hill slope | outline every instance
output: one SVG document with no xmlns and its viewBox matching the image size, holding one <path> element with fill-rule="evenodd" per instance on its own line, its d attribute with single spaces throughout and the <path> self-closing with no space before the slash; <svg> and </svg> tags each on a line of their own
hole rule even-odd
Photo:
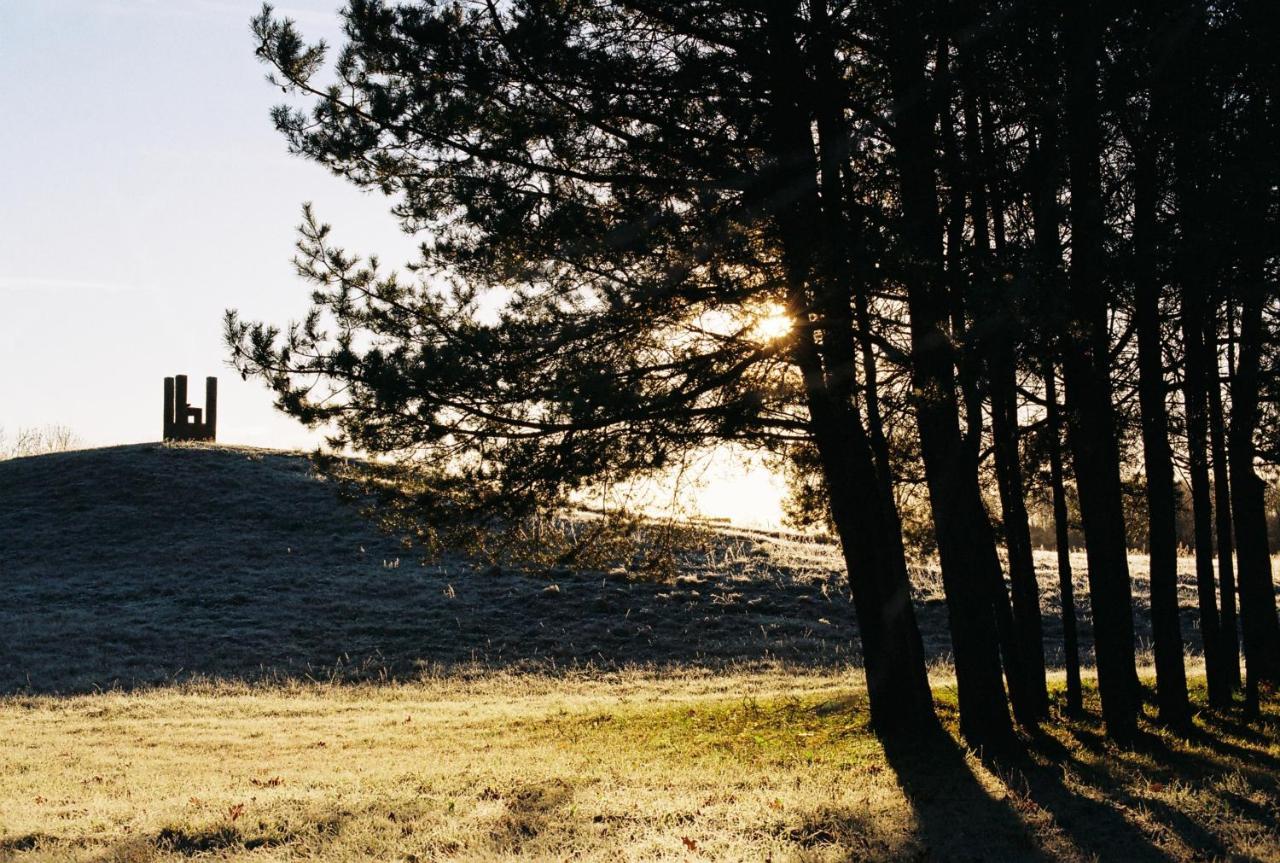
<svg viewBox="0 0 1280 863">
<path fill-rule="evenodd" d="M 0 604 L 0 691 L 81 691 L 110 686 L 132 687 L 194 676 L 237 678 L 410 675 L 425 667 L 466 665 L 555 667 L 587 663 L 610 667 L 640 663 L 718 665 L 731 661 L 780 659 L 808 666 L 843 666 L 855 635 L 841 576 L 828 568 L 798 574 L 778 569 L 757 557 L 736 566 L 686 575 L 677 586 L 606 580 L 599 572 L 566 576 L 551 590 L 547 581 L 514 574 L 485 575 L 461 564 L 423 566 L 344 503 L 302 455 L 234 447 L 147 444 L 63 453 L 0 462 L 0 574 L 6 593 Z"/>
</svg>

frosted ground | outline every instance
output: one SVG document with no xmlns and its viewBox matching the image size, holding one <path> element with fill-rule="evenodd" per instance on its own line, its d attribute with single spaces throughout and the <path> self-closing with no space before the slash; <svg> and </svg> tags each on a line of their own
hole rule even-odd
<svg viewBox="0 0 1280 863">
<path fill-rule="evenodd" d="M 686 670 L 784 666 L 820 672 L 857 664 L 856 629 L 840 560 L 832 547 L 774 535 L 727 532 L 684 556 L 676 579 L 660 583 L 598 572 L 556 573 L 554 577 L 490 572 L 462 561 L 423 564 L 379 532 L 315 472 L 306 456 L 266 450 L 146 444 L 0 461 L 0 570 L 7 599 L 0 607 L 0 693 L 93 691 L 207 678 L 245 680 L 408 678 L 452 672 L 680 667 Z M 917 607 L 930 661 L 945 665 L 950 651 L 938 573 L 922 567 L 913 574 Z M 1050 663 L 1061 662 L 1057 577 L 1052 553 L 1038 555 Z M 1198 651 L 1194 583 L 1185 566 L 1181 596 L 1188 648 Z M 1133 559 L 1139 638 L 1147 639 L 1145 570 L 1140 558 Z M 1083 557 L 1075 563 L 1085 646 L 1090 638 Z"/>
</svg>

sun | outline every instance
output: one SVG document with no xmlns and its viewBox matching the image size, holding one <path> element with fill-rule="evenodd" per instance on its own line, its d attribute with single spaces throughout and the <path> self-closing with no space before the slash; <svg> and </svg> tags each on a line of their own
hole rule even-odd
<svg viewBox="0 0 1280 863">
<path fill-rule="evenodd" d="M 793 321 L 781 304 L 771 303 L 763 308 L 751 328 L 751 333 L 754 338 L 766 342 L 771 342 L 782 338 L 789 334 L 793 327 Z"/>
</svg>

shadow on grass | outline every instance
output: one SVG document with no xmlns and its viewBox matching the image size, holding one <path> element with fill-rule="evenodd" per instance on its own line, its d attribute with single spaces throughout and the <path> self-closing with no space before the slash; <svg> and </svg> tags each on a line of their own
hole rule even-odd
<svg viewBox="0 0 1280 863">
<path fill-rule="evenodd" d="M 1179 735 L 1151 726 L 1131 746 L 1117 747 L 1106 740 L 1096 716 L 1057 721 L 1046 731 L 1027 740 L 1024 751 L 980 758 L 982 764 L 999 782 L 981 776 L 954 737 L 944 734 L 924 745 L 886 746 L 886 757 L 915 813 L 915 843 L 924 859 L 967 860 L 1123 859 L 1127 861 L 1161 861 L 1235 858 L 1256 838 L 1268 849 L 1276 843 L 1275 812 L 1280 801 L 1280 777 L 1276 758 L 1267 751 L 1275 737 L 1230 715 L 1201 715 L 1199 727 Z"/>
<path fill-rule="evenodd" d="M 885 745 L 885 755 L 905 796 L 915 811 L 917 836 L 923 860 L 1046 860 L 1051 859 L 1040 847 L 1028 826 L 1006 799 L 997 799 L 980 781 L 969 766 L 960 747 L 948 733 L 940 732 L 928 742 L 909 745 L 891 743 Z"/>
<path fill-rule="evenodd" d="M 562 823 L 566 820 L 564 810 L 572 800 L 574 789 L 572 784 L 560 778 L 542 782 L 518 783 L 504 789 L 486 788 L 480 794 L 481 799 L 502 800 L 505 804 L 501 812 L 494 817 L 487 826 L 489 852 L 519 856 L 525 851 L 525 845 L 553 826 L 553 821 Z M 447 847 L 441 850 L 450 853 L 461 849 Z"/>
<path fill-rule="evenodd" d="M 92 859 L 96 863 L 139 863 L 173 855 L 203 859 L 284 846 L 303 846 L 321 847 L 338 836 L 348 815 L 344 813 L 306 821 L 299 827 L 291 829 L 282 825 L 262 822 L 240 824 L 230 820 L 214 823 L 165 827 L 152 835 L 140 835 L 116 843 Z"/>
<path fill-rule="evenodd" d="M 1118 855 L 1129 861 L 1167 861 L 1173 858 L 1153 842 L 1151 837 L 1143 828 L 1126 817 L 1125 812 L 1131 811 L 1136 801 L 1131 794 L 1123 792 L 1113 777 L 1085 765 L 1064 745 L 1049 735 L 1037 735 L 1023 756 L 987 764 L 992 770 L 1006 777 L 1006 782 L 1020 791 L 1028 806 L 1042 810 L 1050 816 L 1053 824 L 1070 843 L 1084 855 L 1101 859 L 1114 859 Z M 1082 783 L 1071 788 L 1065 778 L 1070 775 L 1078 776 Z M 1204 842 L 1219 851 L 1216 840 L 1205 833 Z M 1172 819 L 1178 812 L 1165 813 Z"/>
<path fill-rule="evenodd" d="M 1255 858 L 1235 844 L 1260 840 L 1269 849 L 1277 842 L 1275 813 L 1280 803 L 1280 761 L 1268 751 L 1274 744 L 1274 726 L 1246 723 L 1232 713 L 1200 713 L 1197 726 L 1177 732 L 1149 724 L 1131 744 L 1121 747 L 1107 740 L 1096 715 L 1057 721 L 1028 742 L 1025 752 L 1014 758 L 988 759 L 985 763 L 1028 808 L 1044 810 L 1057 832 L 1085 857 L 1150 861 Z"/>
</svg>

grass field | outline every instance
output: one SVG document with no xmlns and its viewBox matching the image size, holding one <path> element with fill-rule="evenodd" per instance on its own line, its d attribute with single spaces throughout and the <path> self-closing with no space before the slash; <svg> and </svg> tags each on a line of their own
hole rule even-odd
<svg viewBox="0 0 1280 863">
<path fill-rule="evenodd" d="M 986 762 L 950 743 L 922 752 L 888 752 L 866 731 L 864 695 L 851 677 L 776 671 L 734 675 L 549 677 L 506 675 L 430 680 L 410 685 L 231 687 L 217 684 L 69 697 L 15 696 L 0 705 L 0 860 L 172 861 L 198 856 L 237 860 L 609 859 L 613 860 L 1116 859 L 1135 860 L 1280 859 L 1280 712 L 1272 704 L 1261 725 L 1202 714 L 1186 739 L 1149 727 L 1142 743 L 1130 751 L 1111 747 L 1092 720 L 1067 723 L 1030 742 L 1026 757 Z M 950 690 L 944 680 L 937 690 L 948 722 Z"/>
<path fill-rule="evenodd" d="M 1185 739 L 1151 727 L 1133 750 L 1114 749 L 1094 721 L 1055 722 L 1016 759 L 982 760 L 948 740 L 920 752 L 887 751 L 868 733 L 856 629 L 840 558 L 831 546 L 751 532 L 723 536 L 683 556 L 673 577 L 653 581 L 620 572 L 495 573 L 462 559 L 420 563 L 344 504 L 304 456 L 234 447 L 141 445 L 0 461 L 0 575 L 6 590 L 0 609 L 0 861 L 300 860 L 891 860 L 1280 860 L 1280 709 L 1272 702 L 1260 724 L 1204 713 Z M 936 567 L 913 569 L 912 594 L 942 714 L 954 725 L 947 615 Z M 1056 561 L 1045 552 L 1038 559 L 1049 665 L 1062 668 Z M 1179 588 L 1190 669 L 1198 664 L 1194 578 L 1187 561 Z M 1146 561 L 1131 558 L 1139 652 L 1149 644 Z M 1092 660 L 1090 614 L 1082 556 L 1075 568 L 1085 664 Z"/>
</svg>

